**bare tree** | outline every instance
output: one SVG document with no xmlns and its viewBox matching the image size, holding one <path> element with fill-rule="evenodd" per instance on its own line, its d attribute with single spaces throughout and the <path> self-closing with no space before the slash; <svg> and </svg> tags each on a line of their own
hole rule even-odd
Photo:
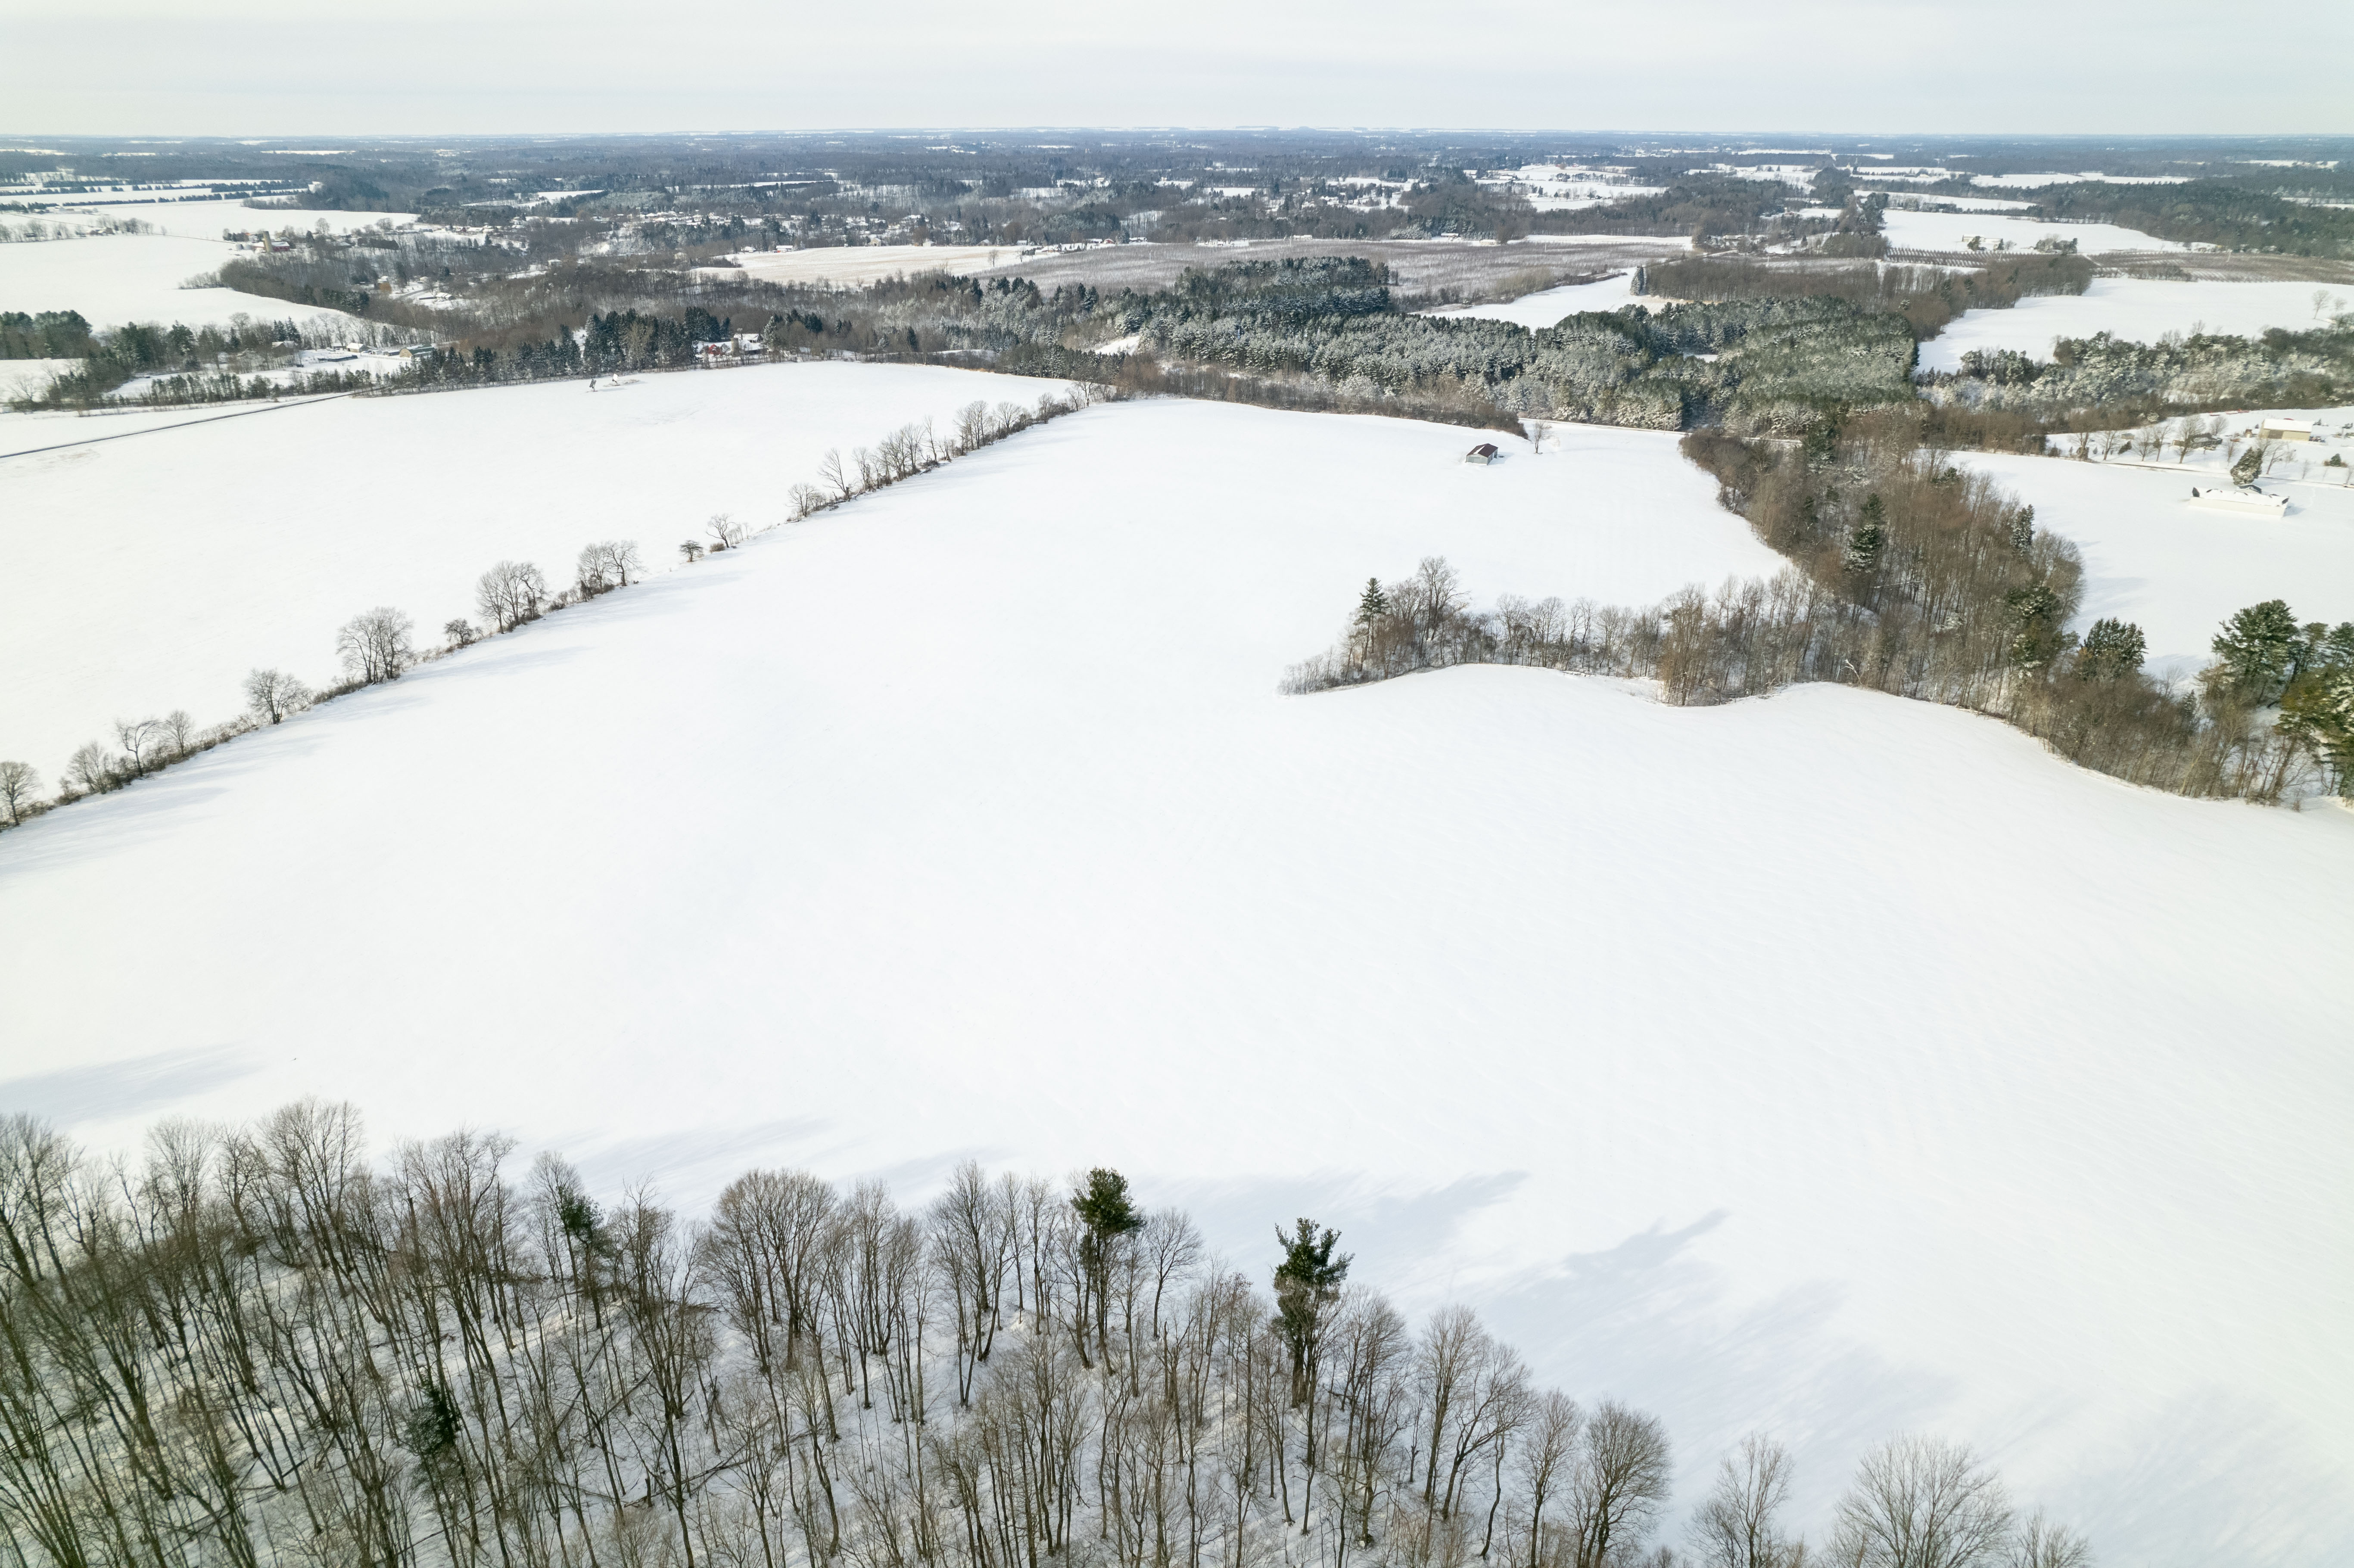
<svg viewBox="0 0 2354 1568">
<path fill-rule="evenodd" d="M 151 718 L 135 721 L 117 720 L 114 725 L 119 745 L 129 764 L 129 771 L 134 775 L 143 772 L 148 765 L 150 749 L 157 740 L 162 727 L 159 721 Z"/>
<path fill-rule="evenodd" d="M 183 709 L 175 709 L 160 721 L 164 746 L 168 755 L 175 758 L 186 757 L 195 747 L 199 729 L 192 715 Z"/>
<path fill-rule="evenodd" d="M 476 630 L 471 621 L 463 618 L 455 618 L 446 622 L 442 630 L 445 637 L 452 646 L 461 648 L 469 645 L 477 639 Z"/>
<path fill-rule="evenodd" d="M 830 503 L 826 493 L 816 486 L 804 482 L 798 482 L 791 486 L 789 494 L 792 518 L 796 520 L 807 517 Z"/>
<path fill-rule="evenodd" d="M 1518 1452 L 1518 1467 L 1528 1510 L 1528 1536 L 1523 1568 L 1535 1568 L 1549 1558 L 1545 1546 L 1546 1513 L 1562 1489 L 1573 1480 L 1585 1415 L 1574 1400 L 1557 1390 L 1548 1390 L 1533 1404 L 1527 1436 Z"/>
<path fill-rule="evenodd" d="M 249 710 L 260 722 L 273 725 L 309 704 L 311 694 L 301 682 L 277 670 L 253 670 L 242 684 Z"/>
<path fill-rule="evenodd" d="M 642 575 L 642 558 L 636 540 L 606 540 L 584 546 L 578 562 L 578 575 L 585 593 L 600 593 L 611 588 L 627 588 L 633 574 Z"/>
<path fill-rule="evenodd" d="M 679 549 L 680 555 L 685 563 L 691 565 L 698 561 L 705 553 L 705 547 L 698 541 L 690 539 L 681 543 Z"/>
<path fill-rule="evenodd" d="M 1691 1527 L 1695 1552 L 1705 1568 L 1790 1568 L 1803 1558 L 1803 1546 L 1783 1535 L 1777 1519 L 1791 1486 L 1792 1467 L 1789 1453 L 1782 1445 L 1763 1434 L 1752 1433 L 1722 1460 L 1712 1491 L 1696 1510 Z"/>
<path fill-rule="evenodd" d="M 989 408 L 985 402 L 977 400 L 958 409 L 951 448 L 959 453 L 969 453 L 988 443 L 991 438 Z"/>
<path fill-rule="evenodd" d="M 746 534 L 744 526 L 725 513 L 715 514 L 705 523 L 705 533 L 714 540 L 713 550 L 739 547 Z"/>
<path fill-rule="evenodd" d="M 38 774 L 30 765 L 18 761 L 0 761 L 0 811 L 5 811 L 7 821 L 12 824 L 21 821 L 24 808 L 37 793 L 39 787 Z"/>
<path fill-rule="evenodd" d="M 855 493 L 854 486 L 849 478 L 839 449 L 828 449 L 821 461 L 819 472 L 820 481 L 837 493 L 839 500 L 847 501 Z"/>
<path fill-rule="evenodd" d="M 2018 1526 L 2009 1542 L 2006 1568 L 2090 1568 L 2092 1557 L 2089 1542 L 2079 1533 L 2050 1521 L 2040 1509 Z"/>
<path fill-rule="evenodd" d="M 1670 1444 L 1663 1426 L 1657 1418 L 1607 1400 L 1599 1404 L 1585 1427 L 1585 1442 L 1574 1477 L 1571 1499 L 1575 1568 L 1598 1568 L 1637 1553 L 1669 1494 L 1671 1475 Z"/>
<path fill-rule="evenodd" d="M 504 559 L 480 576 L 477 582 L 477 608 L 497 632 L 505 632 L 535 617 L 547 595 L 546 580 L 535 564 Z"/>
<path fill-rule="evenodd" d="M 352 619 L 338 632 L 337 652 L 351 677 L 366 684 L 396 680 L 416 659 L 408 638 L 414 625 L 409 617 L 394 608 L 379 606 Z"/>
<path fill-rule="evenodd" d="M 69 787 L 84 793 L 101 793 L 114 787 L 118 777 L 114 763 L 101 743 L 92 741 L 79 748 L 69 759 L 65 778 Z"/>
<path fill-rule="evenodd" d="M 2012 1519 L 1999 1478 L 1978 1461 L 1967 1446 L 1916 1436 L 1892 1438 L 1865 1457 L 1852 1487 L 1838 1506 L 1832 1552 L 1839 1563 L 1861 1568 L 1973 1568 L 1994 1561 L 2008 1539 Z"/>
</svg>

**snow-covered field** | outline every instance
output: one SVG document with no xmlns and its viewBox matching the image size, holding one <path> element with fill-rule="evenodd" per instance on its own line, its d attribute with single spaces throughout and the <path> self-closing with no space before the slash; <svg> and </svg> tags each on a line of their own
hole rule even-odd
<svg viewBox="0 0 2354 1568">
<path fill-rule="evenodd" d="M 236 252 L 221 240 L 208 240 L 173 235 L 95 235 L 69 239 L 0 245 L 0 310 L 27 312 L 78 310 L 94 328 L 110 328 L 129 322 L 224 325 L 239 313 L 266 320 L 352 320 L 343 313 L 219 288 L 183 289 L 187 279 L 214 272 Z"/>
<path fill-rule="evenodd" d="M 2313 302 L 2317 291 L 2341 302 L 2323 307 L 2328 315 L 2354 308 L 2354 291 L 2304 281 L 2186 281 L 2105 278 L 2094 280 L 2084 295 L 2030 296 L 2008 310 L 1970 310 L 1920 348 L 1923 369 L 1957 370 L 1963 352 L 2010 348 L 2048 361 L 2054 339 L 2107 332 L 2120 338 L 2150 344 L 2168 331 L 2189 336 L 2194 329 L 2252 337 L 2273 326 L 2306 331 L 2322 323 Z"/>
<path fill-rule="evenodd" d="M 219 241 L 224 231 L 267 229 L 273 233 L 291 228 L 300 231 L 313 230 L 323 223 L 334 233 L 346 233 L 388 221 L 398 226 L 415 221 L 416 214 L 330 209 L 253 208 L 238 199 L 80 207 L 54 215 L 61 219 L 89 215 L 105 215 L 136 219 L 166 234 Z"/>
<path fill-rule="evenodd" d="M 1030 403 L 1063 383 L 936 368 L 811 365 L 654 376 L 592 394 L 582 381 L 379 399 L 334 399 L 213 420 L 219 409 L 90 418 L 16 416 L 0 427 L 12 449 L 149 429 L 155 432 L 0 462 L 0 757 L 31 759 L 48 777 L 111 720 L 186 708 L 206 723 L 239 711 L 238 682 L 254 666 L 281 666 L 318 684 L 334 675 L 334 630 L 356 612 L 382 603 L 407 610 L 429 643 L 448 619 L 472 614 L 475 577 L 503 556 L 537 561 L 553 583 L 567 582 L 580 546 L 597 539 L 638 538 L 651 564 L 662 565 L 717 511 L 762 526 L 782 518 L 790 484 L 814 478 L 824 450 L 868 444 L 909 420 L 931 418 L 947 429 L 954 409 L 975 399 Z"/>
<path fill-rule="evenodd" d="M 1417 1309 L 1451 1296 L 1478 1302 L 1551 1380 L 1660 1410 L 1685 1461 L 1681 1511 L 1726 1441 L 1760 1424 L 1793 1440 L 1811 1529 L 1864 1445 L 1908 1427 L 1970 1439 L 2125 1564 L 2323 1566 L 2354 1554 L 2354 1427 L 2343 984 L 2354 815 L 2186 802 L 2072 769 L 1991 720 L 1837 688 L 1681 711 L 1606 682 L 1486 667 L 1301 699 L 1274 694 L 1281 667 L 1331 640 L 1363 579 L 1446 553 L 1482 599 L 1500 590 L 1629 599 L 1768 563 L 1733 519 L 1703 522 L 1704 481 L 1627 454 L 1672 452 L 1671 437 L 1572 429 L 1569 455 L 1461 467 L 1461 431 L 1200 404 L 1096 408 L 708 562 L 561 615 L 0 839 L 0 1037 L 11 1043 L 0 1103 L 54 1113 L 104 1147 L 165 1113 L 240 1118 L 306 1092 L 360 1102 L 381 1141 L 469 1123 L 570 1149 L 604 1185 L 651 1176 L 690 1205 L 755 1161 L 891 1175 L 912 1196 L 962 1154 L 1031 1170 L 1115 1163 L 1153 1201 L 1184 1202 L 1257 1274 L 1273 1222 L 1304 1213 L 1341 1225 L 1363 1277 Z M 372 530 L 423 527 L 472 485 L 557 484 L 580 534 L 673 535 L 637 497 L 573 501 L 648 465 L 652 436 L 586 477 L 519 391 L 437 397 L 484 432 L 458 484 L 414 485 L 382 459 L 449 461 L 425 439 L 364 440 Z M 666 486 L 769 450 L 712 407 L 673 411 Z M 361 480 L 262 468 L 274 495 L 354 503 Z M 242 468 L 144 461 L 193 491 L 251 493 Z M 221 546 L 207 585 L 268 574 L 264 540 Z M 57 637 L 103 598 L 51 584 L 41 610 Z M 70 562 L 93 585 L 182 563 Z M 92 478 L 117 526 L 154 499 Z"/>
<path fill-rule="evenodd" d="M 2132 461 L 2083 462 L 2046 457 L 1978 454 L 1967 460 L 2036 507 L 2037 523 L 2078 543 L 2086 559 L 2085 600 L 2076 628 L 2105 615 L 2135 621 L 2145 630 L 2152 670 L 2185 674 L 2211 661 L 2211 641 L 2222 620 L 2238 609 L 2272 599 L 2285 599 L 2302 622 L 2354 620 L 2354 490 L 2344 487 L 2345 471 L 2317 466 L 2330 451 L 2354 454 L 2354 443 L 2315 450 L 2306 482 L 2273 475 L 2260 482 L 2292 498 L 2286 516 L 2268 519 L 2190 505 L 2189 490 L 2221 482 L 2225 463 L 2220 452 L 2204 453 L 2190 467 Z M 2231 429 L 2254 425 L 2253 418 L 2234 417 Z M 2327 411 L 2334 423 L 2350 411 Z"/>
<path fill-rule="evenodd" d="M 963 273 L 982 271 L 1018 260 L 1023 253 L 1019 246 L 899 246 L 817 248 L 780 251 L 748 251 L 732 258 L 740 264 L 743 275 L 760 281 L 791 283 L 824 282 L 839 287 L 858 287 L 902 274 L 942 270 Z M 735 269 L 705 270 L 726 275 Z"/>
<path fill-rule="evenodd" d="M 2190 248 L 2181 242 L 2163 240 L 2139 231 L 2103 223 L 2050 223 L 1991 214 L 1914 212 L 1892 207 L 1883 214 L 1883 234 L 1894 249 L 1952 252 L 1965 251 L 1968 237 L 1977 236 L 1989 251 L 1999 238 L 2014 249 L 2031 249 L 2042 238 L 2076 241 L 2082 254 L 2096 254 L 2115 251 L 2180 251 Z"/>
<path fill-rule="evenodd" d="M 1588 283 L 1568 285 L 1527 294 L 1508 302 L 1444 309 L 1426 313 L 1437 316 L 1455 316 L 1507 321 L 1532 329 L 1552 327 L 1571 313 L 1614 311 L 1635 301 L 1629 291 L 1634 275 L 1630 270 Z"/>
</svg>

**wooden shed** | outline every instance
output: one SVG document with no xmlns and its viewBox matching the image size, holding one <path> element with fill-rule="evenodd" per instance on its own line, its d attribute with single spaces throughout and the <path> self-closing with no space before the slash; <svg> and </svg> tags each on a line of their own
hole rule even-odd
<svg viewBox="0 0 2354 1568">
<path fill-rule="evenodd" d="M 1464 458 L 1465 462 L 1483 465 L 1490 464 L 1500 456 L 1498 448 L 1492 443 L 1484 442 L 1472 447 Z"/>
</svg>

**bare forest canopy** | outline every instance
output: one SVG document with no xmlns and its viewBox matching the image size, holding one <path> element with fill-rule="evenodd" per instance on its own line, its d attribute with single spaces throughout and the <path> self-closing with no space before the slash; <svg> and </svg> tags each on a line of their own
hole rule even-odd
<svg viewBox="0 0 2354 1568">
<path fill-rule="evenodd" d="M 93 1160 L 29 1117 L 0 1117 L 0 1527 L 25 1568 L 196 1568 L 196 1564 L 683 1568 L 1273 1568 L 1277 1564 L 1530 1568 L 1796 1568 L 1811 1555 L 1880 1568 L 2084 1568 L 2084 1539 L 2009 1503 L 1999 1478 L 1959 1444 L 1896 1436 L 1872 1451 L 1810 1552 L 1787 1513 L 1794 1457 L 1767 1433 L 1740 1442 L 1700 1497 L 1675 1498 L 1671 1436 L 1656 1416 L 1549 1387 L 1462 1306 L 1410 1325 L 1312 1220 L 1277 1224 L 1245 1268 L 1212 1255 L 1184 1212 L 1154 1207 L 1108 1168 L 1056 1181 L 959 1166 L 929 1204 L 907 1208 L 878 1181 L 841 1188 L 799 1170 L 748 1171 L 694 1221 L 640 1191 L 604 1196 L 552 1151 L 516 1170 L 510 1139 L 461 1131 L 369 1160 L 355 1111 L 306 1101 L 237 1132 L 169 1123 L 135 1164 Z M 1907 1528 L 1934 1511 L 1940 1554 L 1919 1556 Z"/>
</svg>

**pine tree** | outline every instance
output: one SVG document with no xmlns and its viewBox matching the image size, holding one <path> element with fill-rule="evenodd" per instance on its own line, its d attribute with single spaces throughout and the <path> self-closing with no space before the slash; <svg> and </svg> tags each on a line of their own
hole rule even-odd
<svg viewBox="0 0 2354 1568">
<path fill-rule="evenodd" d="M 2031 547 L 2034 535 L 2034 508 L 2031 505 L 2022 505 L 2010 518 L 2009 541 L 2014 549 L 2024 556 Z"/>
<path fill-rule="evenodd" d="M 1076 1192 L 1069 1202 L 1082 1226 L 1081 1260 L 1093 1296 L 1098 1351 L 1108 1360 L 1108 1318 L 1111 1267 L 1120 1240 L 1142 1228 L 1145 1219 L 1131 1200 L 1125 1178 L 1113 1169 L 1097 1168 L 1089 1171 L 1086 1186 Z M 1084 1360 L 1084 1330 L 1081 1347 Z"/>
<path fill-rule="evenodd" d="M 1866 572 L 1877 567 L 1885 541 L 1884 503 L 1875 493 L 1868 497 L 1863 506 L 1861 519 L 1850 532 L 1842 560 L 1843 567 L 1849 571 Z"/>
<path fill-rule="evenodd" d="M 2110 681 L 2139 671 L 2146 654 L 2146 639 L 2138 625 L 2108 618 L 2097 620 L 2085 634 L 2076 668 L 2080 677 Z"/>
<path fill-rule="evenodd" d="M 2284 600 L 2274 599 L 2241 609 L 2227 620 L 2211 643 L 2228 685 L 2263 704 L 2274 701 L 2295 677 L 2302 662 L 2305 636 Z"/>
<path fill-rule="evenodd" d="M 1272 1277 L 1278 1304 L 1277 1325 L 1290 1354 L 1295 1402 L 1303 1396 L 1303 1382 L 1312 1363 L 1326 1309 L 1337 1298 L 1352 1262 L 1350 1255 L 1333 1255 L 1338 1233 L 1303 1217 L 1297 1220 L 1294 1233 L 1288 1237 L 1278 1227 L 1277 1236 L 1286 1254 Z"/>
<path fill-rule="evenodd" d="M 2354 662 L 2341 666 L 2320 670 L 2293 683 L 2282 698 L 2279 731 L 2306 744 L 2329 770 L 2335 791 L 2344 796 L 2354 784 Z"/>
<path fill-rule="evenodd" d="M 1355 624 L 1362 630 L 1370 630 L 1390 612 L 1390 603 L 1377 578 L 1369 578 L 1355 613 Z"/>
</svg>

